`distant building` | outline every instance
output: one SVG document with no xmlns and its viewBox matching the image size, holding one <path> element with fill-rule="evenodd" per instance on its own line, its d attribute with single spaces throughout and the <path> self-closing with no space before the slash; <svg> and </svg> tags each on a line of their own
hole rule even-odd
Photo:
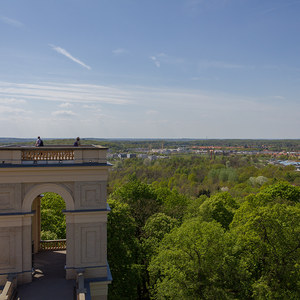
<svg viewBox="0 0 300 300">
<path fill-rule="evenodd" d="M 152 155 L 148 156 L 148 157 L 150 161 L 157 160 L 157 156 L 155 155 Z"/>
</svg>

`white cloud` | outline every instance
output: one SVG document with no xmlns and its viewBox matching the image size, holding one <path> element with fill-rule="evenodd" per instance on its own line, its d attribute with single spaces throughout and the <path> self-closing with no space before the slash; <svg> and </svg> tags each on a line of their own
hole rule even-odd
<svg viewBox="0 0 300 300">
<path fill-rule="evenodd" d="M 159 62 L 155 56 L 151 56 L 150 58 L 154 63 L 156 66 L 157 67 L 159 68 L 160 66 L 160 60 Z"/>
<path fill-rule="evenodd" d="M 69 111 L 61 110 L 60 111 L 56 111 L 52 112 L 52 115 L 55 116 L 76 116 L 77 114 L 72 111 L 68 110 Z"/>
<path fill-rule="evenodd" d="M 251 69 L 255 68 L 252 66 L 247 66 L 239 64 L 231 63 L 220 61 L 202 61 L 198 63 L 198 66 L 200 69 L 205 68 L 211 68 L 228 69 Z"/>
<path fill-rule="evenodd" d="M 186 61 L 182 58 L 168 55 L 164 53 L 159 53 L 157 56 L 161 62 L 168 64 L 176 65 L 181 64 L 182 64 Z"/>
<path fill-rule="evenodd" d="M 247 138 L 270 138 L 297 137 L 296 129 L 300 127 L 298 115 L 299 105 L 294 99 L 292 111 L 289 104 L 292 99 L 283 100 L 281 94 L 272 94 L 263 98 L 253 98 L 244 96 L 198 90 L 174 88 L 158 88 L 142 86 L 125 86 L 117 88 L 113 87 L 87 84 L 68 84 L 54 83 L 26 84 L 6 83 L 0 82 L 0 99 L 27 99 L 26 103 L 22 106 L 0 104 L 0 126 L 6 129 L 5 134 L 13 136 L 32 136 L 39 134 L 50 137 L 82 136 L 107 137 L 195 137 L 199 138 L 207 136 L 218 138 L 242 137 Z M 32 117 L 20 125 L 24 118 Z M 34 124 L 39 124 L 38 132 Z M 69 103 L 75 108 L 70 109 Z M 31 121 L 33 114 L 35 122 Z M 289 135 L 285 136 L 287 131 Z"/>
<path fill-rule="evenodd" d="M 72 104 L 68 102 L 63 102 L 65 103 L 61 103 L 59 106 L 59 107 L 66 108 L 73 106 L 72 105 Z"/>
<path fill-rule="evenodd" d="M 49 46 L 54 50 L 59 53 L 65 56 L 76 63 L 80 65 L 89 70 L 91 70 L 91 67 L 87 65 L 78 59 L 73 56 L 68 52 L 64 49 L 60 47 L 56 46 L 50 44 Z"/>
<path fill-rule="evenodd" d="M 130 104 L 132 101 L 131 93 L 123 89 L 106 86 L 86 84 L 71 84 L 49 83 L 43 83 L 31 84 L 23 83 L 23 84 L 7 82 L 0 82 L 0 99 L 15 98 L 13 99 L 21 100 L 25 99 L 27 100 L 52 101 L 72 104 L 73 103 L 93 104 L 104 103 L 118 105 Z"/>
<path fill-rule="evenodd" d="M 146 111 L 146 114 L 149 115 L 154 115 L 158 114 L 158 111 L 154 110 L 150 110 Z"/>
<path fill-rule="evenodd" d="M 25 104 L 27 101 L 23 99 L 9 98 L 0 98 L 0 103 L 9 104 L 16 104 L 20 105 L 21 104 Z"/>
<path fill-rule="evenodd" d="M 216 81 L 220 79 L 217 77 L 207 77 L 201 76 L 203 77 L 192 77 L 191 80 L 194 81 Z"/>
<path fill-rule="evenodd" d="M 0 19 L 2 22 L 11 26 L 20 28 L 24 26 L 23 23 L 20 22 L 20 21 L 10 18 L 4 16 L 0 16 Z"/>
<path fill-rule="evenodd" d="M 19 108 L 12 107 L 10 106 L 0 105 L 0 113 L 4 114 L 8 113 L 17 114 L 26 113 L 26 110 Z"/>
<path fill-rule="evenodd" d="M 83 108 L 88 109 L 95 109 L 98 107 L 94 105 L 83 105 Z"/>
<path fill-rule="evenodd" d="M 123 49 L 124 48 L 119 48 L 117 49 L 116 49 L 112 51 L 114 53 L 112 54 L 119 55 L 127 53 L 127 50 Z"/>
<path fill-rule="evenodd" d="M 163 53 L 159 53 L 156 55 L 150 56 L 150 58 L 158 68 L 160 67 L 163 62 L 163 64 L 174 65 L 180 65 L 184 63 L 185 61 L 185 60 L 179 57 L 176 57 L 168 55 L 167 54 L 162 52 Z"/>
<path fill-rule="evenodd" d="M 287 99 L 286 98 L 282 96 L 278 95 L 273 97 L 274 99 L 283 101 Z"/>
<path fill-rule="evenodd" d="M 84 109 L 91 110 L 94 112 L 100 112 L 102 111 L 102 107 L 99 105 L 84 105 L 82 106 Z"/>
</svg>

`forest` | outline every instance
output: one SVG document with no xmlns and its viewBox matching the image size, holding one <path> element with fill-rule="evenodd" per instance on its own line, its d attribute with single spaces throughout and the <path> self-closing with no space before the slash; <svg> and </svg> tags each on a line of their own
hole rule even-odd
<svg viewBox="0 0 300 300">
<path fill-rule="evenodd" d="M 114 279 L 110 287 L 110 299 L 299 299 L 300 293 L 300 203 L 300 174 L 291 166 L 286 167 L 270 165 L 264 158 L 245 156 L 217 157 L 213 160 L 205 157 L 187 155 L 173 157 L 152 162 L 145 160 L 117 160 L 110 174 L 109 187 L 110 195 L 108 201 L 111 208 L 108 227 L 108 259 Z"/>
<path fill-rule="evenodd" d="M 239 155 L 210 157 L 187 154 L 173 156 L 152 161 L 148 159 L 116 159 L 112 161 L 108 185 L 108 202 L 111 210 L 108 216 L 108 260 L 114 282 L 109 286 L 109 299 L 300 299 L 300 173 L 292 166 L 271 165 L 265 156 Z M 65 238 L 65 224 L 59 213 L 63 208 L 62 204 L 50 205 L 63 200 L 54 194 L 46 193 L 42 203 L 42 234 L 45 239 Z"/>
</svg>

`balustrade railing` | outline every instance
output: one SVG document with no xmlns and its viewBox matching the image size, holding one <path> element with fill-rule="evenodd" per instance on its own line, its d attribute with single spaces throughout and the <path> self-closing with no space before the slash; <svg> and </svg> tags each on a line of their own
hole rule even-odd
<svg viewBox="0 0 300 300">
<path fill-rule="evenodd" d="M 43 150 L 37 149 L 39 150 L 30 150 L 22 151 L 22 160 L 25 161 L 53 161 L 53 160 L 57 161 L 70 160 L 74 160 L 74 150 L 64 149 L 66 150 Z"/>
<path fill-rule="evenodd" d="M 0 167 L 6 167 L 11 164 L 20 165 L 53 165 L 68 164 L 66 165 L 82 164 L 97 163 L 106 164 L 107 162 L 106 156 L 107 152 L 107 148 L 104 147 L 91 145 L 75 147 L 68 145 L 52 145 L 48 146 L 40 147 L 16 146 L 0 146 Z"/>
<path fill-rule="evenodd" d="M 66 239 L 61 239 L 59 240 L 41 240 L 40 243 L 39 251 L 48 251 L 61 250 L 65 250 L 66 248 Z"/>
</svg>

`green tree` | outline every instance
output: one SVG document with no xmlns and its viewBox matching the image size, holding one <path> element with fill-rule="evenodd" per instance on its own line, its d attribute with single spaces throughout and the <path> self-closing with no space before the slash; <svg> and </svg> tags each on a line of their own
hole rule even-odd
<svg viewBox="0 0 300 300">
<path fill-rule="evenodd" d="M 160 210 L 170 216 L 175 218 L 180 219 L 182 218 L 185 212 L 187 205 L 188 201 L 188 197 L 182 194 L 181 194 L 175 189 L 170 190 L 169 188 L 165 187 L 155 188 L 155 194 L 156 192 L 158 202 L 162 205 L 160 205 Z"/>
<path fill-rule="evenodd" d="M 144 298 L 149 298 L 148 291 L 149 293 L 149 274 L 147 269 L 150 261 L 152 257 L 157 255 L 157 251 L 161 241 L 167 233 L 168 233 L 180 223 L 177 220 L 163 213 L 157 213 L 148 218 L 145 225 L 143 229 L 141 241 L 143 249 L 143 264 L 145 268 L 144 277 L 143 276 L 144 281 L 145 289 L 148 293 L 144 293 Z"/>
<path fill-rule="evenodd" d="M 48 238 L 54 239 L 52 238 L 59 239 L 66 239 L 66 225 L 65 216 L 62 211 L 65 210 L 66 206 L 64 201 L 62 197 L 54 193 L 45 193 L 41 200 L 41 238 L 50 239 Z"/>
<path fill-rule="evenodd" d="M 205 195 L 201 195 L 201 196 L 195 199 L 190 199 L 187 206 L 183 219 L 185 220 L 200 216 L 199 215 L 199 209 L 202 204 L 208 199 L 210 199 Z"/>
<path fill-rule="evenodd" d="M 230 226 L 232 234 L 236 243 L 234 249 L 239 261 L 237 271 L 237 281 L 236 285 L 240 287 L 240 298 L 269 299 L 299 299 L 300 295 L 300 270 L 299 266 L 300 258 L 300 204 L 294 204 L 289 200 L 294 199 L 296 193 L 294 187 L 283 184 L 267 187 L 262 192 L 255 196 L 248 197 L 235 214 L 233 221 Z M 279 202 L 278 197 L 281 198 Z"/>
<path fill-rule="evenodd" d="M 47 231 L 41 231 L 41 240 L 57 240 L 58 238 L 57 234 L 55 232 Z"/>
<path fill-rule="evenodd" d="M 198 211 L 198 215 L 202 217 L 202 219 L 206 221 L 210 221 L 214 220 L 218 222 L 226 229 L 228 229 L 231 222 L 233 218 L 235 210 L 239 207 L 236 202 L 229 192 L 223 192 L 215 195 L 209 198 L 199 207 Z"/>
<path fill-rule="evenodd" d="M 296 186 L 292 186 L 292 185 L 286 182 L 280 182 L 264 188 L 258 196 L 262 196 L 262 198 L 275 199 L 280 199 L 284 201 L 296 202 L 300 202 L 300 187 Z"/>
<path fill-rule="evenodd" d="M 259 176 L 257 177 L 250 177 L 249 179 L 250 183 L 254 186 L 262 186 L 264 183 L 268 182 L 268 178 L 267 178 L 263 176 Z"/>
<path fill-rule="evenodd" d="M 108 199 L 111 210 L 108 216 L 107 232 L 108 248 L 108 259 L 113 279 L 112 283 L 109 287 L 109 299 L 136 299 L 138 294 L 137 290 L 138 282 L 140 282 L 140 266 L 136 263 L 140 255 L 139 242 L 135 236 L 136 226 L 137 226 L 134 219 L 131 215 L 129 205 L 125 203 L 121 203 L 113 199 Z"/>
<path fill-rule="evenodd" d="M 149 269 L 152 288 L 151 292 L 153 299 L 232 299 L 229 293 L 224 289 L 224 263 L 228 246 L 228 240 L 224 231 L 220 224 L 213 222 L 203 222 L 198 218 L 194 218 L 186 221 L 178 228 L 165 235 L 158 250 L 158 255 L 152 259 L 148 269 Z"/>
<path fill-rule="evenodd" d="M 127 203 L 130 208 L 131 214 L 137 223 L 137 229 L 139 234 L 146 221 L 151 215 L 159 211 L 160 203 L 154 189 L 150 185 L 139 180 L 133 175 L 127 183 L 116 189 L 112 195 L 112 198 L 119 200 L 120 202 Z"/>
<path fill-rule="evenodd" d="M 156 251 L 160 244 L 166 233 L 168 233 L 180 223 L 177 220 L 163 213 L 157 213 L 148 218 L 145 225 L 143 229 L 143 239 L 142 237 L 144 252 L 148 261 Z"/>
</svg>

